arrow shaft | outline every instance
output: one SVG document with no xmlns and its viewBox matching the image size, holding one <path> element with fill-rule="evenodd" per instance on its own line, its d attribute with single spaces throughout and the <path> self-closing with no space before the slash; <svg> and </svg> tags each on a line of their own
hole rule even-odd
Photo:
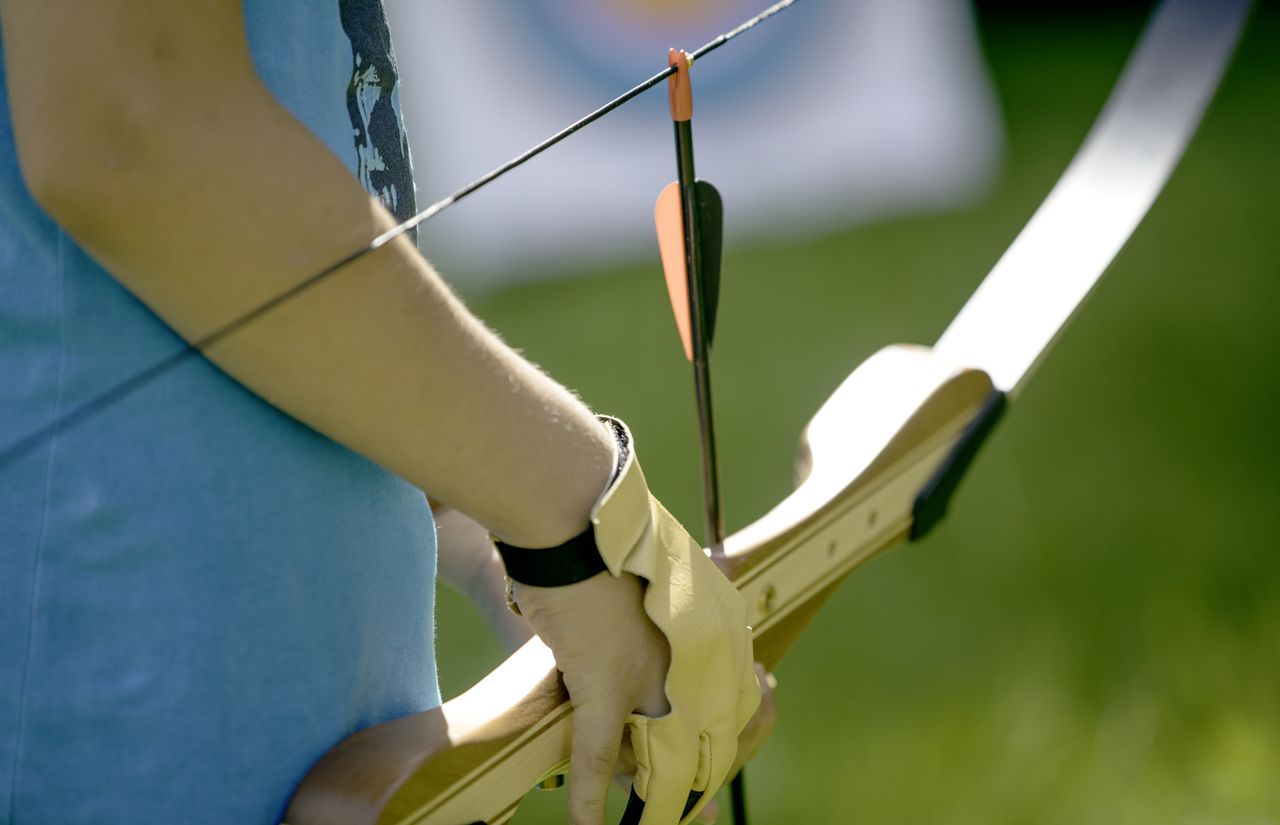
<svg viewBox="0 0 1280 825">
<path fill-rule="evenodd" d="M 716 553 L 720 552 L 725 533 L 714 422 L 707 328 L 706 299 L 701 269 L 699 212 L 696 193 L 692 127 L 690 119 L 674 121 L 678 176 L 682 200 L 693 369 L 700 441 L 704 510 L 705 542 Z"/>
</svg>

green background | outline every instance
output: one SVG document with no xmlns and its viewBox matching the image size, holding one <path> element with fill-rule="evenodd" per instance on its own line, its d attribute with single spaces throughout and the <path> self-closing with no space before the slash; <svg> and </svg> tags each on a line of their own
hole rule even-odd
<svg viewBox="0 0 1280 825">
<path fill-rule="evenodd" d="M 1165 192 L 1091 300 L 981 453 L 942 526 L 925 541 L 879 559 L 850 578 L 778 669 L 779 729 L 748 772 L 753 822 L 1002 823 L 1280 823 L 1280 513 L 1277 277 L 1280 273 L 1280 20 L 1272 4 L 1256 13 L 1217 101 Z M 983 43 L 1006 120 L 1007 165 L 987 198 L 963 211 L 898 220 L 786 246 L 728 248 L 714 370 L 726 505 L 731 530 L 752 520 L 788 492 L 796 437 L 810 415 L 852 367 L 889 342 L 932 342 L 1019 230 L 1065 166 L 1105 98 L 1142 24 L 1141 10 L 1105 13 L 979 14 Z M 471 297 L 475 312 L 597 409 L 623 415 L 633 426 L 653 490 L 698 534 L 701 523 L 691 378 L 676 341 L 655 256 L 653 264 Z M 455 594 L 441 592 L 439 645 L 446 697 L 463 690 L 502 658 L 477 617 Z M 565 793 L 534 793 L 516 823 L 564 822 Z"/>
</svg>

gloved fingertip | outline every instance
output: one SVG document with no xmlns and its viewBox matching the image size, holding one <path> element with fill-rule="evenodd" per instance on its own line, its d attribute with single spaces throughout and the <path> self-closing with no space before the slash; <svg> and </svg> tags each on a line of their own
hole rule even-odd
<svg viewBox="0 0 1280 825">
<path fill-rule="evenodd" d="M 622 816 L 618 825 L 638 825 L 642 817 L 644 810 L 644 802 L 639 796 L 634 787 L 630 789 L 628 800 Z"/>
<path fill-rule="evenodd" d="M 638 825 L 668 825 L 673 822 L 683 822 L 689 819 L 691 811 L 696 810 L 704 795 L 701 791 L 690 791 L 682 806 L 679 810 L 671 804 L 677 800 L 663 800 L 661 804 L 655 799 L 652 805 L 640 800 L 633 788 L 632 797 L 628 802 L 628 812 L 635 802 L 639 812 Z M 698 819 L 694 817 L 692 821 Z"/>
<path fill-rule="evenodd" d="M 707 825 L 714 825 L 719 815 L 719 807 L 718 800 L 712 799 L 695 818 L 695 821 L 703 823 Z"/>
</svg>

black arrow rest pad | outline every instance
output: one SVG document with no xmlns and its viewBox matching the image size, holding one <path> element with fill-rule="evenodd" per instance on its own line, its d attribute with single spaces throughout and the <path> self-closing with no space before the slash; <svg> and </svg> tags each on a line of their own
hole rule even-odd
<svg viewBox="0 0 1280 825">
<path fill-rule="evenodd" d="M 914 502 L 910 540 L 915 541 L 925 536 L 944 517 L 951 498 L 978 451 L 1000 419 L 1006 407 L 1007 396 L 1003 391 L 993 389 L 945 459 L 918 494 Z"/>
</svg>

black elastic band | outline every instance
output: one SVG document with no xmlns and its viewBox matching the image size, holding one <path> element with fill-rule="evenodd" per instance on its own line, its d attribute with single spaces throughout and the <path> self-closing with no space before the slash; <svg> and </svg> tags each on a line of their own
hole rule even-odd
<svg viewBox="0 0 1280 825">
<path fill-rule="evenodd" d="M 494 540 L 508 576 L 513 580 L 525 584 L 544 587 L 562 586 L 576 583 L 592 577 L 608 569 L 596 545 L 593 526 L 589 526 L 584 532 L 555 547 L 540 549 L 527 549 L 513 546 Z"/>
</svg>

